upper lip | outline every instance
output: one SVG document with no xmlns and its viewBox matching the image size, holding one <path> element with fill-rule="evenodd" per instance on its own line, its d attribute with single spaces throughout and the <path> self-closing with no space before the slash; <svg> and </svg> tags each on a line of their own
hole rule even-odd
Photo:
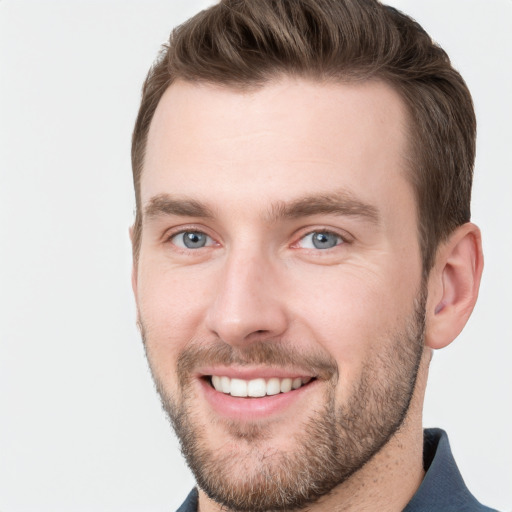
<svg viewBox="0 0 512 512">
<path fill-rule="evenodd" d="M 266 378 L 264 379 L 277 378 L 281 379 L 288 378 L 313 378 L 316 376 L 303 370 L 297 369 L 290 369 L 266 366 L 258 367 L 215 366 L 211 367 L 203 367 L 197 370 L 197 375 L 200 377 L 213 376 L 224 376 L 230 378 L 235 378 L 245 380 L 250 380 L 258 378 Z"/>
</svg>

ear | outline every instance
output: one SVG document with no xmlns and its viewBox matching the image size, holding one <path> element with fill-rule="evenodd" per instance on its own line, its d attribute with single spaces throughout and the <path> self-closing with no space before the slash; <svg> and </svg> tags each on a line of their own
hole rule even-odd
<svg viewBox="0 0 512 512">
<path fill-rule="evenodd" d="M 135 260 L 135 258 L 133 258 L 131 277 L 132 288 L 135 298 L 137 298 L 137 264 Z M 133 248 L 134 240 L 134 226 L 129 227 L 129 235 L 132 247 L 132 254 L 134 254 Z"/>
<path fill-rule="evenodd" d="M 427 304 L 425 345 L 434 349 L 443 348 L 452 342 L 461 332 L 473 310 L 477 299 L 483 266 L 483 256 L 480 229 L 472 223 L 466 223 L 455 230 L 446 242 L 438 249 L 434 266 L 430 273 L 428 284 L 428 297 Z"/>
</svg>

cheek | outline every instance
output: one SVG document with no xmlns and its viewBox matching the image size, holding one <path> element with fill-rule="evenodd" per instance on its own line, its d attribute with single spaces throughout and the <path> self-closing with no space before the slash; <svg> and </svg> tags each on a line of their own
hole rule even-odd
<svg viewBox="0 0 512 512">
<path fill-rule="evenodd" d="M 164 269 L 150 262 L 144 262 L 143 271 L 139 272 L 137 295 L 137 303 L 140 320 L 145 331 L 146 351 L 153 371 L 161 379 L 164 375 L 173 376 L 177 358 L 189 342 L 200 334 L 200 326 L 204 316 L 207 297 L 203 280 L 186 275 L 174 269 Z"/>
<path fill-rule="evenodd" d="M 375 359 L 376 352 L 384 349 L 395 341 L 393 334 L 402 329 L 405 321 L 414 312 L 414 301 L 419 283 L 416 273 L 407 273 L 393 264 L 390 268 L 366 269 L 331 268 L 323 269 L 322 286 L 319 288 L 319 276 L 304 276 L 295 296 L 294 311 L 293 315 L 308 333 L 308 337 L 321 345 L 337 362 L 340 370 L 341 390 L 347 389 L 346 384 L 357 383 L 364 365 Z"/>
</svg>

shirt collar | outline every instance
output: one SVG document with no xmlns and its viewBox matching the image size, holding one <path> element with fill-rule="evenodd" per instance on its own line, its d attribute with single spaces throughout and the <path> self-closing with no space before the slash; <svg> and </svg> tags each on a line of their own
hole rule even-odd
<svg viewBox="0 0 512 512">
<path fill-rule="evenodd" d="M 466 486 L 453 457 L 446 432 L 440 429 L 434 428 L 424 430 L 424 467 L 426 474 L 419 488 L 403 512 L 414 512 L 438 510 L 445 512 L 458 512 L 462 510 L 481 511 L 491 511 L 491 509 L 483 506 L 475 499 Z"/>
</svg>

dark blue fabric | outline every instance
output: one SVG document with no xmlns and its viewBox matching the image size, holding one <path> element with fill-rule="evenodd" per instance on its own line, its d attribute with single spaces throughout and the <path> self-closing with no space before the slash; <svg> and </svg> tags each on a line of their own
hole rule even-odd
<svg viewBox="0 0 512 512">
<path fill-rule="evenodd" d="M 446 432 L 440 429 L 425 429 L 424 434 L 424 465 L 426 474 L 419 488 L 403 512 L 498 512 L 480 504 L 473 496 L 467 488 L 464 482 L 453 457 Z"/>
<path fill-rule="evenodd" d="M 198 493 L 195 487 L 189 494 L 183 504 L 178 508 L 176 512 L 197 512 L 198 508 Z"/>
<path fill-rule="evenodd" d="M 480 504 L 472 495 L 467 488 L 458 469 L 452 454 L 446 432 L 440 429 L 425 429 L 424 434 L 424 465 L 426 474 L 418 490 L 403 512 L 498 512 Z M 198 495 L 197 490 L 193 489 L 185 501 L 176 512 L 198 512 Z"/>
</svg>

